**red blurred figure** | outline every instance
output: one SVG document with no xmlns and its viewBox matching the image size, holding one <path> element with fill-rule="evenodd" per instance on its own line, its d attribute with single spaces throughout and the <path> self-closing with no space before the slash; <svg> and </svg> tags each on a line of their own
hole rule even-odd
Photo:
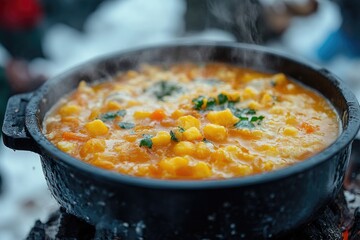
<svg viewBox="0 0 360 240">
<path fill-rule="evenodd" d="M 0 0 L 0 27 L 4 29 L 13 30 L 22 30 L 31 28 L 38 24 L 41 20 L 43 16 L 43 10 L 41 6 L 37 0 Z"/>
</svg>

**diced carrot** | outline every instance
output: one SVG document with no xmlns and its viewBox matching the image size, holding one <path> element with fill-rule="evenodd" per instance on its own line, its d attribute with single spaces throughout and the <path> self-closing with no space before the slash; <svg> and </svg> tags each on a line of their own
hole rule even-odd
<svg viewBox="0 0 360 240">
<path fill-rule="evenodd" d="M 301 124 L 301 128 L 308 134 L 310 134 L 320 129 L 319 128 L 318 126 L 314 126 L 306 122 L 304 122 Z"/>
<path fill-rule="evenodd" d="M 62 134 L 62 138 L 65 140 L 69 140 L 82 141 L 86 141 L 90 138 L 87 136 L 82 134 L 70 132 L 65 132 Z"/>
<path fill-rule="evenodd" d="M 166 115 L 164 111 L 165 110 L 159 109 L 155 110 L 155 111 L 151 113 L 150 118 L 153 120 L 161 121 L 162 120 L 166 117 Z"/>
</svg>

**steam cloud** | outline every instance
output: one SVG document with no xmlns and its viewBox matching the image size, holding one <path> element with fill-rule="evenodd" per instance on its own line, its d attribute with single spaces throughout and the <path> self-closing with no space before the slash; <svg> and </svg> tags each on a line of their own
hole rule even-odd
<svg viewBox="0 0 360 240">
<path fill-rule="evenodd" d="M 223 26 L 226 29 L 233 33 L 238 40 L 239 41 L 249 43 L 254 43 L 258 44 L 262 42 L 261 26 L 260 22 L 262 17 L 262 9 L 260 3 L 256 0 L 223 0 L 221 1 L 217 0 L 208 0 L 208 6 L 210 11 L 218 20 Z"/>
</svg>

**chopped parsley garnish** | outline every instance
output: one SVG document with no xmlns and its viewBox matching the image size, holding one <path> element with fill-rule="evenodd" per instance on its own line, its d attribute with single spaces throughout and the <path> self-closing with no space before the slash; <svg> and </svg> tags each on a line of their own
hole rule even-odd
<svg viewBox="0 0 360 240">
<path fill-rule="evenodd" d="M 121 110 L 113 112 L 108 112 L 100 115 L 100 119 L 103 121 L 107 121 L 115 119 L 117 117 L 124 117 L 126 114 L 126 110 Z"/>
<path fill-rule="evenodd" d="M 276 81 L 272 80 L 271 79 L 270 83 L 272 87 L 276 87 L 277 84 Z"/>
<path fill-rule="evenodd" d="M 172 94 L 181 90 L 181 87 L 174 83 L 166 81 L 162 81 L 155 83 L 153 86 L 155 96 L 160 100 L 164 100 L 162 99 L 167 96 L 171 96 Z"/>
<path fill-rule="evenodd" d="M 121 122 L 117 125 L 120 125 L 118 126 L 124 129 L 130 129 L 135 127 L 135 124 L 134 123 L 126 122 Z"/>
<path fill-rule="evenodd" d="M 144 135 L 144 138 L 140 140 L 140 142 L 139 146 L 142 147 L 143 147 L 143 146 L 151 149 L 153 144 L 152 139 L 151 141 L 151 136 L 149 135 L 145 135 L 144 133 L 143 137 Z"/>
<path fill-rule="evenodd" d="M 185 129 L 182 127 L 178 126 L 179 132 L 181 133 L 185 132 Z"/>
<path fill-rule="evenodd" d="M 213 110 L 215 107 L 216 103 L 216 99 L 212 97 L 211 97 L 207 99 L 206 108 L 208 110 Z"/>
<path fill-rule="evenodd" d="M 260 116 L 256 117 L 258 116 L 253 116 L 250 121 L 252 122 L 261 121 L 264 119 L 264 116 Z"/>
<path fill-rule="evenodd" d="M 235 116 L 239 118 L 244 115 L 255 115 L 256 113 L 256 111 L 252 109 L 247 108 L 243 109 L 235 108 L 236 109 L 232 108 L 231 109 L 232 111 Z"/>
<path fill-rule="evenodd" d="M 241 116 L 239 117 L 240 121 L 248 121 L 250 119 L 247 117 L 243 117 Z"/>
<path fill-rule="evenodd" d="M 255 125 L 251 122 L 247 120 L 242 120 L 240 121 L 234 125 L 237 128 L 248 128 L 250 129 L 255 128 Z"/>
<path fill-rule="evenodd" d="M 221 94 L 218 95 L 218 101 L 220 105 L 225 103 L 228 102 L 228 97 L 225 95 L 221 93 Z"/>
<path fill-rule="evenodd" d="M 244 108 L 244 112 L 245 114 L 254 115 L 256 114 L 256 111 L 253 109 L 246 108 L 245 110 Z"/>
<path fill-rule="evenodd" d="M 241 120 L 234 125 L 237 128 L 246 128 L 250 129 L 255 128 L 255 124 L 253 123 L 257 123 L 257 125 L 260 125 L 261 122 L 264 118 L 264 116 L 254 116 L 249 119 L 248 117 L 244 117 L 240 116 L 239 119 Z"/>
<path fill-rule="evenodd" d="M 194 104 L 193 108 L 197 110 L 201 110 L 205 102 L 206 102 L 206 106 L 205 110 L 223 110 L 227 108 L 234 109 L 237 102 L 239 102 L 240 98 L 234 101 L 230 101 L 227 95 L 220 93 L 217 97 L 217 98 L 210 97 L 208 98 L 203 97 L 205 96 L 200 96 L 196 98 L 195 97 L 192 101 Z"/>
<path fill-rule="evenodd" d="M 192 101 L 194 104 L 193 108 L 197 110 L 200 110 L 204 102 L 205 97 L 204 96 L 200 96 L 198 97 L 193 99 Z"/>
<path fill-rule="evenodd" d="M 171 130 L 170 132 L 171 140 L 176 141 L 174 142 L 179 142 L 179 141 L 175 135 L 175 133 Z"/>
</svg>

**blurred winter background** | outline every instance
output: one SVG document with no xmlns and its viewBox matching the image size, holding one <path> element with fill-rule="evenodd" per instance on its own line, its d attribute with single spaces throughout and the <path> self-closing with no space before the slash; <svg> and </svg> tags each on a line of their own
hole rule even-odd
<svg viewBox="0 0 360 240">
<path fill-rule="evenodd" d="M 217 0 L 82 0 L 75 1 L 66 0 L 0 0 L 0 122 L 7 99 L 11 94 L 29 91 L 38 87 L 44 81 L 76 65 L 96 56 L 135 47 L 170 42 L 175 40 L 188 41 L 202 40 L 217 41 L 235 41 L 262 44 L 310 62 L 315 62 L 328 68 L 350 84 L 360 98 L 360 90 L 358 84 L 358 69 L 360 65 L 360 32 L 359 27 L 360 5 L 358 0 L 331 1 L 327 0 L 261 0 L 257 1 Z M 2 179 L 0 198 L 0 239 L 23 239 L 37 219 L 46 220 L 50 213 L 59 207 L 47 189 L 38 156 L 28 152 L 15 152 L 4 147 L 1 142 L 0 149 L 0 175 Z"/>
</svg>

